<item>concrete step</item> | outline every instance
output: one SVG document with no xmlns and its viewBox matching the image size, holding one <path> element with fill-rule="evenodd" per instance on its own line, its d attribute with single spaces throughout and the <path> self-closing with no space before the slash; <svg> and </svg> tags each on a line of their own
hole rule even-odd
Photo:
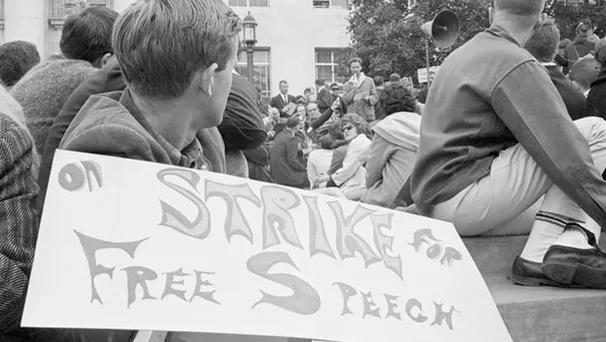
<svg viewBox="0 0 606 342">
<path fill-rule="evenodd" d="M 495 276 L 506 276 L 510 274 L 512 265 L 515 257 L 521 253 L 525 245 L 528 236 L 486 237 L 463 238 L 463 241 L 479 269 L 485 279 Z M 606 250 L 606 234 L 602 234 L 599 244 L 602 250 Z"/>
<path fill-rule="evenodd" d="M 464 242 L 480 271 L 515 342 L 533 342 L 606 341 L 606 290 L 569 289 L 550 287 L 527 287 L 515 285 L 508 278 L 511 272 L 511 266 L 516 256 L 520 254 L 527 240 L 527 236 L 464 238 Z M 606 240 L 603 236 L 600 240 L 601 248 L 606 249 Z"/>
<path fill-rule="evenodd" d="M 512 337 L 515 342 L 579 342 L 583 341 L 600 342 L 606 342 L 606 291 L 600 290 L 568 289 L 549 287 L 526 287 L 515 285 L 505 278 L 501 277 L 490 277 L 487 282 L 490 291 Z"/>
</svg>

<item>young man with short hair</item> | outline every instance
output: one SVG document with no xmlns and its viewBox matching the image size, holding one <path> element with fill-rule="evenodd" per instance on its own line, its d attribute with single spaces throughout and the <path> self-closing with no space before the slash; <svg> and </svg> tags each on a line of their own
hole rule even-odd
<svg viewBox="0 0 606 342">
<path fill-rule="evenodd" d="M 62 55 L 57 58 L 45 60 L 27 73 L 11 90 L 11 95 L 22 105 L 28 126 L 34 138 L 36 148 L 41 154 L 49 131 L 55 118 L 73 91 L 79 86 L 93 73 L 104 64 L 113 52 L 111 41 L 113 26 L 119 13 L 105 7 L 90 7 L 80 12 L 70 15 L 64 21 L 60 44 Z"/>
</svg>

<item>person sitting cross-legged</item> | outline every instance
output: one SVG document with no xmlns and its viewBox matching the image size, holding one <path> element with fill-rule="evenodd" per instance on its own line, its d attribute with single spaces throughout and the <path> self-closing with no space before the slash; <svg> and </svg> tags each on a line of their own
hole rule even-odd
<svg viewBox="0 0 606 342">
<path fill-rule="evenodd" d="M 524 285 L 581 286 L 591 288 L 606 288 L 606 256 L 597 246 L 602 226 L 606 228 L 606 182 L 602 177 L 606 162 L 606 123 L 602 118 L 588 117 L 572 122 L 564 103 L 547 72 L 531 54 L 522 48 L 531 35 L 545 4 L 545 0 L 495 0 L 495 16 L 490 27 L 456 50 L 445 60 L 434 80 L 423 115 L 417 160 L 411 176 L 412 199 L 421 214 L 453 223 L 461 236 L 530 234 L 521 255 L 515 259 L 512 270 L 512 278 L 515 283 Z M 535 204 L 544 195 L 544 200 L 537 213 Z"/>
</svg>

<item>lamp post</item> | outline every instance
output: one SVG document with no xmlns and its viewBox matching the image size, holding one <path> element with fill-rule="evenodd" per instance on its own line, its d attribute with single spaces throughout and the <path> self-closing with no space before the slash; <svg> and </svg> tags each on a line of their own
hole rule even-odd
<svg viewBox="0 0 606 342">
<path fill-rule="evenodd" d="M 257 42 L 256 37 L 256 29 L 257 23 L 256 21 L 249 11 L 247 16 L 243 19 L 243 41 L 246 46 L 247 56 L 247 60 L 248 78 L 251 83 L 253 83 L 253 61 L 254 47 Z"/>
</svg>

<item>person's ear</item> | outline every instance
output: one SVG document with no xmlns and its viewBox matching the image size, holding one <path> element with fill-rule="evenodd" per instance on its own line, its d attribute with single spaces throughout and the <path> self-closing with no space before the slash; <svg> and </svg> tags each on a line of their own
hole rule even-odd
<svg viewBox="0 0 606 342">
<path fill-rule="evenodd" d="M 217 63 L 213 63 L 208 67 L 200 72 L 198 76 L 199 78 L 199 82 L 200 90 L 205 93 L 210 97 L 212 97 L 213 92 L 215 84 L 215 79 L 218 67 Z"/>
<path fill-rule="evenodd" d="M 101 57 L 100 66 L 102 69 L 105 66 L 112 57 L 113 55 L 111 53 L 107 53 Z"/>
</svg>

